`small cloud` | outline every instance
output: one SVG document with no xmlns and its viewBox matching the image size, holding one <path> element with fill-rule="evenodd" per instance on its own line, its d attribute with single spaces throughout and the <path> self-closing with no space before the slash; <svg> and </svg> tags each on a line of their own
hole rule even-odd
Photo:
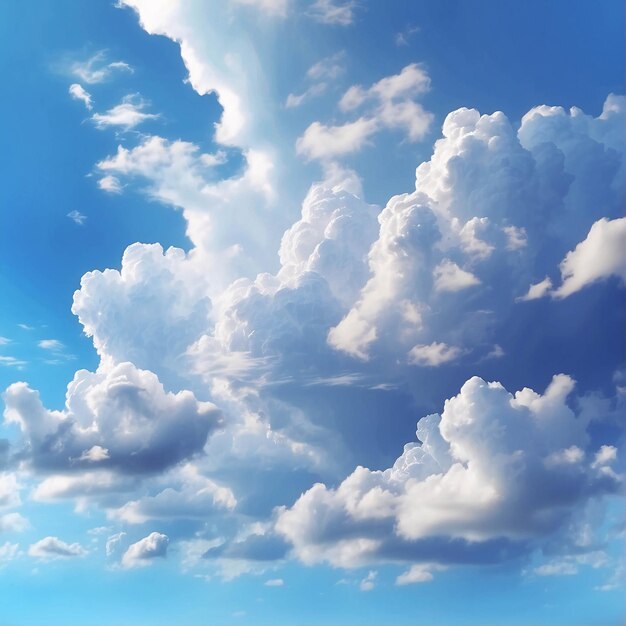
<svg viewBox="0 0 626 626">
<path fill-rule="evenodd" d="M 14 367 L 18 369 L 21 369 L 27 365 L 26 361 L 18 359 L 12 356 L 0 355 L 0 366 L 10 367 Z"/>
<path fill-rule="evenodd" d="M 411 39 L 414 35 L 420 31 L 420 26 L 409 26 L 402 31 L 397 33 L 394 38 L 395 44 L 399 47 L 408 45 Z"/>
<path fill-rule="evenodd" d="M 412 348 L 409 353 L 409 363 L 416 365 L 434 367 L 450 362 L 458 358 L 463 354 L 463 350 L 457 347 L 448 345 L 444 343 L 434 342 L 428 345 L 417 345 Z"/>
<path fill-rule="evenodd" d="M 87 551 L 78 543 L 69 544 L 53 536 L 49 536 L 31 545 L 28 550 L 28 556 L 42 560 L 48 560 L 67 559 L 79 557 L 86 555 Z"/>
<path fill-rule="evenodd" d="M 11 340 L 5 337 L 1 336 L 0 337 L 0 346 L 5 345 L 6 345 L 11 342 Z"/>
<path fill-rule="evenodd" d="M 354 21 L 354 10 L 356 7 L 356 2 L 352 0 L 345 2 L 338 2 L 335 0 L 316 0 L 309 6 L 308 15 L 315 20 L 322 23 L 333 25 L 348 26 Z"/>
<path fill-rule="evenodd" d="M 151 534 L 135 543 L 130 546 L 124 554 L 122 558 L 122 566 L 126 568 L 143 567 L 149 565 L 156 558 L 166 558 L 169 543 L 169 539 L 167 535 L 153 531 Z"/>
<path fill-rule="evenodd" d="M 68 219 L 69 218 L 77 224 L 82 226 L 86 220 L 88 218 L 75 209 L 67 214 Z"/>
<path fill-rule="evenodd" d="M 20 328 L 27 331 L 34 330 L 35 327 L 29 325 L 24 323 L 19 323 L 18 326 Z"/>
<path fill-rule="evenodd" d="M 51 351 L 56 352 L 62 351 L 65 347 L 63 343 L 56 339 L 44 339 L 39 341 L 37 345 L 42 349 Z"/>
<path fill-rule="evenodd" d="M 105 50 L 101 50 L 85 61 L 76 61 L 70 65 L 70 73 L 78 78 L 82 81 L 88 84 L 95 84 L 104 82 L 110 78 L 115 72 L 125 72 L 132 73 L 133 69 L 127 62 L 119 61 L 107 62 L 107 54 Z"/>
<path fill-rule="evenodd" d="M 92 110 L 93 106 L 93 102 L 91 94 L 84 89 L 80 84 L 76 83 L 71 84 L 68 91 L 73 100 L 77 100 L 82 102 L 88 110 Z"/>
<path fill-rule="evenodd" d="M 101 129 L 106 128 L 111 126 L 120 127 L 127 131 L 148 120 L 152 120 L 157 119 L 160 115 L 143 112 L 148 104 L 137 94 L 129 94 L 123 98 L 121 103 L 113 107 L 103 114 L 96 113 L 91 117 L 97 128 Z"/>
<path fill-rule="evenodd" d="M 546 276 L 541 282 L 534 284 L 530 285 L 528 292 L 523 296 L 516 298 L 517 302 L 536 300 L 544 297 L 550 293 L 552 289 L 552 282 L 550 278 Z"/>
<path fill-rule="evenodd" d="M 412 566 L 406 571 L 396 578 L 396 585 L 401 586 L 412 584 L 427 583 L 433 581 L 433 575 L 431 570 L 434 568 L 439 569 L 444 569 L 440 566 L 436 566 L 420 564 L 417 564 Z"/>
<path fill-rule="evenodd" d="M 366 577 L 360 581 L 359 585 L 360 591 L 370 591 L 374 589 L 376 585 L 377 574 L 378 575 L 377 571 L 372 570 L 368 572 Z"/>
<path fill-rule="evenodd" d="M 284 583 L 283 579 L 277 578 L 278 579 L 273 579 L 267 580 L 264 584 L 265 586 L 270 587 L 283 587 Z"/>
<path fill-rule="evenodd" d="M 106 460 L 110 458 L 109 450 L 100 446 L 96 445 L 91 448 L 84 451 L 77 460 L 80 461 L 85 461 L 94 463 L 99 462 Z"/>
<path fill-rule="evenodd" d="M 122 186 L 118 178 L 112 175 L 106 175 L 98 180 L 98 186 L 100 189 L 109 193 L 121 193 L 122 189 Z"/>
</svg>

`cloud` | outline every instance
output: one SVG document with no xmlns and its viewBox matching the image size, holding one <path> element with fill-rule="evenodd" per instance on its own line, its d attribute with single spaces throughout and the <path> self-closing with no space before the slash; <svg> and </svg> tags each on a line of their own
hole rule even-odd
<svg viewBox="0 0 626 626">
<path fill-rule="evenodd" d="M 606 273 L 620 273 L 621 219 L 600 218 L 620 214 L 619 193 L 626 187 L 623 160 L 624 146 L 615 140 L 615 130 L 624 118 L 623 98 L 608 97 L 602 114 L 595 119 L 575 109 L 568 115 L 561 109 L 532 109 L 516 132 L 502 113 L 481 116 L 477 111 L 462 108 L 449 114 L 443 125 L 443 137 L 436 142 L 432 158 L 417 168 L 415 192 L 393 197 L 380 215 L 380 234 L 369 253 L 370 278 L 344 319 L 328 333 L 330 346 L 362 359 L 384 350 L 395 354 L 416 344 L 428 345 L 435 341 L 467 349 L 479 344 L 496 343 L 494 333 L 514 315 L 511 305 L 516 299 L 534 299 L 550 292 L 550 283 L 542 280 L 520 298 L 534 278 L 551 272 L 553 254 L 564 254 L 589 231 L 589 223 L 597 222 L 589 243 L 583 242 L 562 267 L 567 285 L 554 292 L 564 296 L 573 286 L 599 279 Z M 607 239 L 605 260 L 586 264 L 585 277 L 579 272 L 580 258 L 590 259 L 600 239 Z M 366 101 L 365 89 L 348 90 L 343 106 L 355 109 Z M 413 80 L 395 78 L 387 90 L 401 93 Z M 450 299 L 444 307 L 442 297 Z"/>
<path fill-rule="evenodd" d="M 283 587 L 284 583 L 283 579 L 279 578 L 275 578 L 277 579 L 270 579 L 265 582 L 264 585 L 268 587 Z"/>
<path fill-rule="evenodd" d="M 39 560 L 47 560 L 70 559 L 85 556 L 88 552 L 78 543 L 69 544 L 54 536 L 48 536 L 31 545 L 28 549 L 28 555 Z"/>
<path fill-rule="evenodd" d="M 585 240 L 579 243 L 574 250 L 570 251 L 560 265 L 562 284 L 554 292 L 554 298 L 564 298 L 595 282 L 614 276 L 626 282 L 626 218 L 611 220 L 603 218 L 593 224 Z"/>
<path fill-rule="evenodd" d="M 4 564 L 10 561 L 15 559 L 19 554 L 19 544 L 14 544 L 9 542 L 5 542 L 4 544 L 0 545 L 0 568 Z"/>
<path fill-rule="evenodd" d="M 527 388 L 511 395 L 498 383 L 487 383 L 476 377 L 466 381 L 458 395 L 446 401 L 443 412 L 422 418 L 417 424 L 418 443 L 409 443 L 391 468 L 376 472 L 360 466 L 335 489 L 318 483 L 301 496 L 292 507 L 279 511 L 275 529 L 292 543 L 295 554 L 307 564 L 325 562 L 342 567 L 358 567 L 369 563 L 409 561 L 442 565 L 472 562 L 499 562 L 551 546 L 558 533 L 564 546 L 573 520 L 584 518 L 586 508 L 603 496 L 617 493 L 624 478 L 592 468 L 595 453 L 587 433 L 588 421 L 571 409 L 567 401 L 575 384 L 568 376 L 556 375 L 543 396 Z M 574 445 L 584 451 L 583 457 L 556 467 L 547 461 L 551 456 Z M 405 582 L 429 575 L 416 569 L 405 574 Z"/>
<path fill-rule="evenodd" d="M 121 193 L 122 187 L 118 178 L 112 175 L 107 175 L 102 177 L 98 181 L 98 186 L 100 189 L 109 193 Z"/>
<path fill-rule="evenodd" d="M 237 4 L 252 6 L 265 13 L 282 17 L 286 16 L 289 4 L 289 0 L 234 0 Z"/>
<path fill-rule="evenodd" d="M 318 122 L 313 122 L 306 130 L 302 137 L 297 140 L 296 149 L 298 153 L 310 159 L 334 158 L 358 151 L 366 145 L 369 139 L 378 129 L 378 124 L 376 120 L 363 118 L 338 126 L 327 126 Z"/>
<path fill-rule="evenodd" d="M 410 351 L 408 357 L 409 363 L 416 365 L 435 367 L 454 360 L 458 358 L 462 355 L 463 351 L 457 347 L 448 345 L 444 343 L 433 342 L 431 345 L 416 345 Z"/>
<path fill-rule="evenodd" d="M 376 585 L 376 582 L 378 574 L 376 571 L 372 570 L 368 572 L 367 576 L 360 581 L 359 585 L 359 589 L 366 592 L 374 589 Z"/>
<path fill-rule="evenodd" d="M 169 539 L 167 535 L 153 531 L 152 533 L 128 547 L 121 560 L 122 567 L 129 568 L 144 567 L 150 565 L 155 558 L 166 558 L 169 543 Z"/>
<path fill-rule="evenodd" d="M 356 85 L 347 90 L 339 103 L 340 109 L 345 112 L 351 112 L 367 104 L 366 114 L 353 121 L 339 125 L 329 126 L 317 121 L 313 122 L 296 142 L 296 151 L 309 159 L 331 159 L 358 151 L 368 144 L 371 137 L 382 129 L 399 128 L 405 130 L 410 141 L 422 140 L 434 117 L 413 99 L 430 90 L 430 79 L 424 68 L 416 64 L 412 64 L 403 68 L 399 74 L 383 78 L 367 89 Z"/>
<path fill-rule="evenodd" d="M 65 348 L 64 344 L 60 341 L 56 339 L 43 339 L 38 342 L 38 346 L 42 349 L 51 351 L 56 352 L 61 351 Z"/>
<path fill-rule="evenodd" d="M 447 259 L 445 259 L 435 267 L 433 271 L 433 276 L 435 280 L 434 285 L 435 290 L 440 292 L 447 291 L 453 292 L 468 288 L 480 284 L 480 280 L 470 272 L 463 270 L 455 263 Z"/>
<path fill-rule="evenodd" d="M 431 570 L 441 569 L 441 566 L 426 564 L 414 564 L 407 570 L 396 578 L 396 585 L 401 586 L 412 584 L 418 584 L 431 582 L 434 578 Z"/>
<path fill-rule="evenodd" d="M 30 528 L 30 523 L 26 518 L 19 513 L 15 512 L 0 515 L 0 532 L 8 532 L 17 533 L 22 532 Z"/>
<path fill-rule="evenodd" d="M 103 129 L 109 127 L 119 127 L 126 131 L 130 130 L 148 120 L 158 119 L 160 115 L 143 112 L 148 105 L 138 94 L 131 94 L 124 97 L 121 103 L 113 107 L 104 113 L 96 113 L 91 117 L 97 128 Z"/>
<path fill-rule="evenodd" d="M 538 299 L 544 297 L 550 293 L 552 289 L 552 280 L 546 276 L 543 280 L 538 283 L 531 285 L 525 295 L 517 298 L 518 301 L 530 301 Z"/>
<path fill-rule="evenodd" d="M 67 214 L 68 219 L 69 218 L 77 224 L 81 226 L 85 223 L 87 217 L 76 210 L 73 210 Z"/>
<path fill-rule="evenodd" d="M 93 102 L 92 97 L 80 84 L 75 83 L 70 85 L 69 90 L 69 94 L 73 99 L 81 101 L 85 106 L 88 110 L 92 110 L 93 106 Z"/>
<path fill-rule="evenodd" d="M 319 22 L 332 25 L 347 26 L 351 24 L 354 20 L 354 11 L 357 5 L 355 1 L 325 0 L 316 0 L 308 7 L 308 15 Z"/>
<path fill-rule="evenodd" d="M 84 82 L 88 84 L 95 84 L 105 82 L 116 72 L 127 72 L 132 73 L 133 69 L 126 62 L 120 61 L 107 62 L 107 51 L 101 50 L 85 61 L 79 61 L 73 62 L 70 66 L 70 72 Z"/>
<path fill-rule="evenodd" d="M 26 383 L 13 383 L 4 394 L 6 423 L 17 423 L 22 433 L 22 455 L 40 470 L 78 471 L 96 466 L 101 469 L 111 469 L 136 474 L 157 472 L 201 452 L 208 437 L 220 424 L 220 415 L 215 406 L 207 402 L 198 402 L 192 392 L 167 393 L 153 372 L 138 369 L 129 362 L 109 367 L 102 364 L 96 372 L 78 371 L 68 388 L 65 409 L 61 411 L 49 411 L 42 405 L 38 392 L 31 390 Z M 107 454 L 93 454 L 94 445 L 107 449 Z M 123 430 L 119 426 L 120 416 L 123 416 Z"/>
</svg>

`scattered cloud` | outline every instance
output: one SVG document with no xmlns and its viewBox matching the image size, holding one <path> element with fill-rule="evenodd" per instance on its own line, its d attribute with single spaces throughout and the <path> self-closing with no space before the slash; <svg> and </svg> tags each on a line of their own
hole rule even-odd
<svg viewBox="0 0 626 626">
<path fill-rule="evenodd" d="M 28 555 L 39 560 L 49 560 L 68 559 L 85 556 L 88 552 L 78 543 L 69 544 L 54 536 L 48 536 L 31 545 L 28 549 Z"/>
<path fill-rule="evenodd" d="M 88 110 L 92 110 L 93 106 L 93 102 L 92 97 L 79 83 L 70 84 L 69 91 L 70 96 L 74 99 L 82 102 Z"/>
<path fill-rule="evenodd" d="M 101 129 L 109 127 L 119 127 L 126 131 L 130 130 L 148 120 L 158 119 L 160 115 L 144 112 L 144 109 L 149 105 L 137 94 L 131 94 L 124 97 L 121 103 L 115 106 L 104 113 L 96 113 L 91 117 L 96 126 Z"/>
<path fill-rule="evenodd" d="M 308 7 L 308 15 L 319 22 L 332 25 L 347 26 L 353 23 L 355 16 L 355 10 L 357 7 L 357 2 L 353 0 L 316 0 Z"/>
<path fill-rule="evenodd" d="M 122 557 L 121 561 L 122 567 L 129 568 L 144 567 L 149 565 L 157 558 L 166 558 L 169 543 L 169 539 L 167 535 L 157 532 L 153 532 L 135 543 L 131 544 Z"/>
<path fill-rule="evenodd" d="M 101 50 L 86 60 L 84 61 L 77 61 L 70 64 L 70 72 L 82 81 L 88 84 L 95 84 L 107 81 L 114 73 L 121 72 L 133 73 L 133 69 L 126 62 L 120 61 L 108 61 L 106 50 Z"/>
<path fill-rule="evenodd" d="M 87 217 L 78 211 L 77 210 L 73 210 L 67 214 L 68 219 L 69 218 L 77 224 L 81 226 L 84 225 L 85 221 L 86 221 Z"/>
</svg>

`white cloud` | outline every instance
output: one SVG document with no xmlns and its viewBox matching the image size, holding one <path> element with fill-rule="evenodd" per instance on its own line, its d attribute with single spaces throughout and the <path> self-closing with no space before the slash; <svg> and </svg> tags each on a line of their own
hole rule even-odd
<svg viewBox="0 0 626 626">
<path fill-rule="evenodd" d="M 68 387 L 64 411 L 49 411 L 42 404 L 38 393 L 32 390 L 24 383 L 13 383 L 4 393 L 6 423 L 16 423 L 22 432 L 24 451 L 35 467 L 68 471 L 97 467 L 139 474 L 160 471 L 201 451 L 208 437 L 220 423 L 220 415 L 215 406 L 207 402 L 198 402 L 192 392 L 167 393 L 153 372 L 138 369 L 128 362 L 113 366 L 101 365 L 96 372 L 78 371 Z M 107 455 L 99 454 L 97 462 L 89 452 L 95 445 L 107 449 Z M 119 427 L 120 416 L 123 416 L 123 429 Z"/>
<path fill-rule="evenodd" d="M 67 214 L 68 219 L 69 218 L 77 224 L 82 226 L 85 222 L 87 218 L 87 217 L 78 211 L 77 210 L 73 210 Z"/>
<path fill-rule="evenodd" d="M 118 178 L 112 175 L 106 175 L 98 180 L 98 186 L 100 189 L 109 193 L 121 193 L 122 189 L 121 183 Z"/>
<path fill-rule="evenodd" d="M 313 19 L 326 24 L 345 26 L 351 25 L 354 20 L 354 11 L 357 5 L 353 0 L 316 0 L 309 6 L 308 13 Z"/>
<path fill-rule="evenodd" d="M 7 541 L 4 544 L 0 545 L 0 568 L 4 564 L 10 561 L 15 559 L 19 554 L 19 544 L 14 544 Z"/>
<path fill-rule="evenodd" d="M 70 65 L 70 72 L 84 82 L 88 84 L 93 84 L 105 82 L 116 72 L 128 72 L 132 74 L 133 70 L 130 65 L 122 61 L 107 62 L 107 52 L 103 50 L 98 52 L 85 61 L 79 62 L 75 62 Z"/>
<path fill-rule="evenodd" d="M 400 128 L 405 130 L 410 141 L 422 139 L 427 131 L 433 118 L 432 114 L 425 111 L 422 106 L 414 101 L 415 97 L 429 90 L 430 86 L 430 79 L 424 68 L 416 64 L 412 64 L 404 68 L 399 74 L 383 78 L 368 89 L 358 86 L 353 86 L 348 89 L 340 101 L 339 106 L 344 111 L 352 111 L 368 103 L 366 114 L 353 121 L 341 125 L 329 126 L 317 121 L 313 122 L 296 142 L 297 152 L 310 159 L 331 159 L 358 151 L 363 148 L 374 134 L 385 128 Z"/>
<path fill-rule="evenodd" d="M 310 159 L 327 159 L 345 155 L 359 150 L 365 146 L 370 138 L 378 129 L 378 121 L 361 117 L 355 121 L 336 126 L 327 126 L 318 122 L 313 122 L 306 130 L 302 137 L 297 140 L 296 149 L 298 153 Z"/>
<path fill-rule="evenodd" d="M 31 545 L 28 549 L 28 555 L 41 560 L 48 560 L 67 559 L 85 556 L 88 552 L 78 543 L 69 544 L 61 540 L 57 537 L 52 536 L 48 536 Z"/>
<path fill-rule="evenodd" d="M 292 543 L 296 555 L 307 564 L 325 562 L 342 567 L 358 567 L 369 563 L 402 560 L 441 565 L 474 562 L 498 562 L 553 545 L 557 535 L 564 546 L 571 545 L 572 520 L 583 520 L 586 507 L 604 495 L 617 493 L 624 479 L 592 469 L 589 459 L 560 466 L 558 471 L 544 462 L 557 451 L 573 447 L 588 448 L 587 422 L 566 404 L 574 384 L 568 376 L 558 375 L 542 396 L 527 388 L 511 395 L 498 383 L 487 383 L 476 377 L 466 382 L 458 395 L 446 401 L 443 412 L 422 418 L 417 424 L 418 443 L 409 443 L 391 468 L 376 472 L 360 466 L 335 489 L 317 483 L 297 500 L 293 507 L 279 511 L 275 528 Z M 428 576 L 417 568 L 403 580 Z M 594 548 L 591 540 L 586 551 Z"/>
<path fill-rule="evenodd" d="M 30 528 L 30 523 L 26 518 L 19 513 L 15 512 L 0 515 L 0 532 L 10 532 L 17 533 L 22 532 Z"/>
<path fill-rule="evenodd" d="M 153 531 L 151 534 L 135 543 L 131 544 L 124 554 L 121 560 L 122 566 L 126 568 L 144 567 L 151 564 L 155 558 L 166 558 L 169 543 L 169 539 L 167 535 Z"/>
<path fill-rule="evenodd" d="M 441 566 L 437 566 L 436 564 L 414 564 L 407 570 L 396 578 L 396 585 L 401 586 L 412 584 L 418 584 L 431 582 L 434 578 L 432 571 L 442 569 Z"/>
<path fill-rule="evenodd" d="M 282 578 L 278 578 L 276 579 L 270 579 L 265 582 L 264 585 L 268 587 L 282 587 L 284 586 L 284 582 Z"/>
<path fill-rule="evenodd" d="M 410 363 L 415 365 L 436 367 L 445 363 L 458 359 L 464 352 L 458 347 L 448 345 L 444 343 L 434 342 L 432 344 L 426 345 L 415 345 L 409 352 L 408 359 Z"/>
<path fill-rule="evenodd" d="M 626 218 L 611 220 L 603 218 L 593 224 L 585 240 L 578 244 L 575 249 L 567 254 L 560 266 L 562 284 L 554 292 L 554 298 L 564 298 L 595 282 L 614 276 L 626 282 Z"/>
<path fill-rule="evenodd" d="M 288 94 L 285 104 L 285 108 L 295 108 L 300 106 L 309 100 L 320 95 L 326 91 L 327 87 L 327 83 L 316 83 L 308 88 L 303 92 L 299 94 L 292 93 Z"/>
<path fill-rule="evenodd" d="M 525 295 L 517 298 L 516 300 L 521 301 L 530 301 L 542 298 L 549 294 L 552 289 L 552 280 L 546 276 L 543 280 L 538 283 L 531 285 Z"/>
<path fill-rule="evenodd" d="M 121 103 L 113 107 L 104 113 L 96 113 L 91 117 L 96 126 L 101 129 L 109 127 L 120 127 L 126 131 L 134 128 L 145 121 L 150 120 L 158 119 L 160 115 L 144 112 L 144 109 L 149 105 L 137 94 L 131 94 L 124 97 Z"/>
<path fill-rule="evenodd" d="M 38 346 L 43 349 L 55 352 L 61 351 L 65 348 L 64 344 L 60 341 L 56 339 L 43 339 L 38 342 Z"/>
<path fill-rule="evenodd" d="M 370 591 L 375 588 L 378 574 L 376 571 L 372 570 L 368 572 L 365 578 L 362 579 L 359 584 L 360 591 Z"/>
<path fill-rule="evenodd" d="M 80 84 L 75 83 L 70 85 L 69 90 L 69 94 L 73 99 L 81 101 L 85 106 L 88 110 L 92 110 L 93 106 L 93 102 L 92 97 Z"/>
<path fill-rule="evenodd" d="M 447 259 L 445 259 L 435 267 L 433 271 L 433 276 L 435 280 L 435 290 L 442 292 L 448 291 L 453 292 L 459 291 L 480 284 L 480 280 L 470 272 L 462 269 L 455 263 Z"/>
</svg>

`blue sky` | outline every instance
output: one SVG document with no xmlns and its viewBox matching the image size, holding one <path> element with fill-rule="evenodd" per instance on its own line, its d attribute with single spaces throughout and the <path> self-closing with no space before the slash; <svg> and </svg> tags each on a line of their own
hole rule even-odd
<svg viewBox="0 0 626 626">
<path fill-rule="evenodd" d="M 364 0 L 121 0 L 4 3 L 0 11 L 4 97 L 0 103 L 5 143 L 0 230 L 0 391 L 0 623 L 24 625 L 366 624 L 616 626 L 624 621 L 624 464 L 626 220 L 622 204 L 626 185 L 623 3 L 451 0 L 388 3 Z"/>
</svg>

